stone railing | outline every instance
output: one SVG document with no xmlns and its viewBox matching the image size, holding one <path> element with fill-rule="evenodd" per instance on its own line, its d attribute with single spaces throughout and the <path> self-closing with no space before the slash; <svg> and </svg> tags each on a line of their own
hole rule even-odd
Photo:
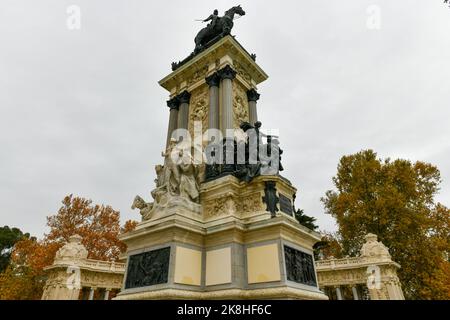
<svg viewBox="0 0 450 320">
<path fill-rule="evenodd" d="M 91 259 L 86 259 L 88 260 L 83 261 L 80 267 L 84 267 L 93 269 L 97 271 L 104 271 L 119 272 L 124 273 L 125 271 L 125 263 L 113 262 L 95 260 Z"/>
<path fill-rule="evenodd" d="M 347 257 L 349 258 L 338 259 L 322 260 L 316 261 L 316 266 L 317 270 L 325 269 L 346 268 L 352 268 L 359 265 L 363 264 L 365 261 L 365 259 L 361 257 Z"/>
<path fill-rule="evenodd" d="M 55 266 L 61 265 L 66 266 L 73 265 L 78 267 L 82 269 L 84 268 L 93 271 L 105 272 L 124 273 L 125 271 L 125 263 L 95 260 L 93 259 L 77 259 L 75 260 L 66 259 L 62 260 L 55 260 L 54 264 L 48 268 Z"/>
</svg>

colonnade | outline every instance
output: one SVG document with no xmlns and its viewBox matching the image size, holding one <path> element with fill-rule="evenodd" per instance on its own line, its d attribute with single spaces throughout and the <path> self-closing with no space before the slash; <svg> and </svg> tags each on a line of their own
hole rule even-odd
<svg viewBox="0 0 450 320">
<path fill-rule="evenodd" d="M 226 137 L 227 129 L 234 129 L 233 112 L 233 83 L 237 73 L 231 66 L 227 65 L 225 67 L 211 74 L 205 79 L 206 83 L 209 87 L 209 101 L 208 124 L 208 129 L 216 129 L 221 130 L 224 137 Z M 189 110 L 191 93 L 185 90 L 166 102 L 170 110 L 168 129 L 166 143 L 166 147 L 168 146 L 173 133 L 177 129 L 188 129 L 189 121 Z M 249 120 L 252 125 L 258 120 L 257 113 L 257 102 L 260 96 L 255 89 L 250 89 L 247 93 L 247 97 L 249 104 Z"/>
</svg>

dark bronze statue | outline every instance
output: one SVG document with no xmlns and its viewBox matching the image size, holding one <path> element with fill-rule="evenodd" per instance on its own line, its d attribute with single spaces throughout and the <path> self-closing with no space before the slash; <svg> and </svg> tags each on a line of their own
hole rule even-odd
<svg viewBox="0 0 450 320">
<path fill-rule="evenodd" d="M 279 199 L 277 195 L 276 183 L 273 181 L 266 181 L 265 184 L 265 191 L 264 189 L 265 194 L 262 198 L 263 202 L 267 205 L 266 210 L 270 212 L 272 217 L 272 218 L 276 217 L 276 213 L 279 211 L 277 205 L 279 203 Z"/>
<path fill-rule="evenodd" d="M 203 46 L 207 44 L 211 41 L 218 37 L 222 37 L 230 34 L 234 24 L 233 20 L 236 13 L 241 16 L 245 15 L 245 11 L 239 6 L 232 7 L 232 8 L 225 12 L 224 17 L 219 17 L 217 9 L 216 11 L 206 19 L 202 22 L 212 21 L 208 25 L 199 32 L 195 38 L 195 52 L 198 52 Z"/>
<path fill-rule="evenodd" d="M 207 25 L 208 27 L 213 28 L 214 28 L 216 24 L 219 17 L 218 15 L 218 11 L 216 8 L 213 13 L 206 19 L 202 21 L 205 22 L 211 21 L 211 23 Z"/>
</svg>

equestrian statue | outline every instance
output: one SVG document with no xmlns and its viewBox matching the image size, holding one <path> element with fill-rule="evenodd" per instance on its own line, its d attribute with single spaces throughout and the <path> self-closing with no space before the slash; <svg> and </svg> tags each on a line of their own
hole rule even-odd
<svg viewBox="0 0 450 320">
<path fill-rule="evenodd" d="M 199 31 L 199 32 L 195 38 L 195 43 L 196 47 L 194 52 L 198 52 L 206 45 L 211 41 L 218 37 L 223 37 L 230 34 L 234 24 L 233 20 L 235 15 L 236 14 L 241 16 L 245 15 L 245 12 L 240 5 L 231 8 L 225 12 L 224 16 L 219 17 L 218 10 L 214 10 L 214 13 L 210 15 L 207 19 L 201 21 L 206 22 L 211 21 L 206 27 Z"/>
</svg>

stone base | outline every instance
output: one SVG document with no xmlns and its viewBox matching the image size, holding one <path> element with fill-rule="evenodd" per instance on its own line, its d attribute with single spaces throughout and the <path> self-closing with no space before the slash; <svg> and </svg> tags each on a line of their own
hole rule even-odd
<svg viewBox="0 0 450 320">
<path fill-rule="evenodd" d="M 265 181 L 275 181 L 278 194 L 282 194 L 291 200 L 295 191 L 288 181 L 279 176 L 258 177 L 249 184 L 240 183 L 235 177 L 229 176 L 202 185 L 201 196 L 202 213 L 190 211 L 186 206 L 174 206 L 165 210 L 163 215 L 155 214 L 150 220 L 140 223 L 135 230 L 120 237 L 128 245 L 128 259 L 123 288 L 117 299 L 317 299 L 326 300 L 327 296 L 319 290 L 315 271 L 312 246 L 320 239 L 320 235 L 302 226 L 289 214 L 278 212 L 273 218 L 271 213 L 266 211 L 263 201 Z"/>
<path fill-rule="evenodd" d="M 292 299 L 299 300 L 328 300 L 328 297 L 321 293 L 310 291 L 300 290 L 287 287 L 280 287 L 278 288 L 274 288 L 247 290 L 235 289 L 207 292 L 199 292 L 174 289 L 168 289 L 152 291 L 148 291 L 139 293 L 118 296 L 116 300 L 266 300 L 288 300 Z"/>
</svg>

